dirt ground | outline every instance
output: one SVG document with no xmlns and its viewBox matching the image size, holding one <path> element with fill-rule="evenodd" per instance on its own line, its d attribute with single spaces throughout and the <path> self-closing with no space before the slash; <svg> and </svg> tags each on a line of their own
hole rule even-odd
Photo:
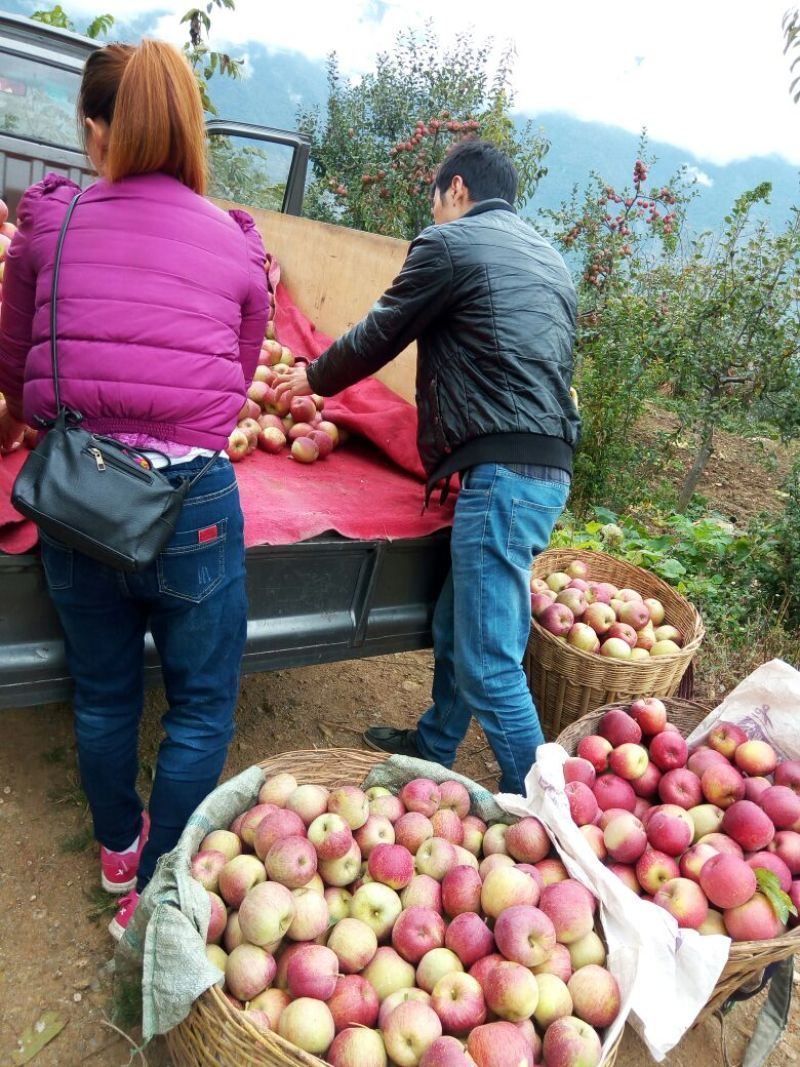
<svg viewBox="0 0 800 1067">
<path fill-rule="evenodd" d="M 110 961 L 113 945 L 105 927 L 113 911 L 113 900 L 99 890 L 99 861 L 77 777 L 71 715 L 67 704 L 1 711 L 3 738 L 0 748 L 0 1067 L 21 1063 L 15 1054 L 20 1036 L 49 1012 L 64 1029 L 30 1061 L 37 1067 L 124 1067 L 129 1064 L 169 1067 L 164 1041 L 156 1040 L 142 1052 L 136 1049 L 136 1034 L 123 1035 L 110 1026 Z M 432 664 L 428 651 L 251 676 L 243 680 L 237 718 L 237 732 L 225 771 L 226 778 L 272 753 L 299 748 L 359 745 L 361 731 L 376 720 L 410 726 L 429 698 Z M 720 510 L 742 522 L 762 509 L 775 494 L 788 463 L 787 453 L 770 442 L 746 444 L 724 437 L 701 488 Z M 725 1064 L 719 1020 L 710 1019 L 689 1032 L 664 1062 L 669 1067 L 714 1067 Z M 734 1008 L 724 1022 L 730 1064 L 739 1064 L 763 996 Z M 473 728 L 461 751 L 457 769 L 492 786 L 497 771 L 480 730 Z M 155 690 L 148 695 L 142 738 L 142 790 L 146 794 L 158 742 L 164 695 Z M 800 1010 L 795 1003 L 787 1033 L 768 1061 L 769 1067 L 782 1067 L 800 1060 Z M 646 1067 L 652 1060 L 631 1029 L 627 1029 L 617 1067 Z"/>
</svg>

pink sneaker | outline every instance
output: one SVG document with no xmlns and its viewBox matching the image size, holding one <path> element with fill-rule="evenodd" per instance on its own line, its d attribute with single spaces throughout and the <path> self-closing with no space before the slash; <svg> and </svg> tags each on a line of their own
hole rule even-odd
<svg viewBox="0 0 800 1067">
<path fill-rule="evenodd" d="M 134 890 L 122 897 L 119 903 L 116 914 L 109 924 L 108 929 L 112 937 L 117 941 L 121 939 L 134 912 L 139 903 L 139 894 Z"/>
<path fill-rule="evenodd" d="M 150 819 L 148 814 L 145 810 L 142 815 L 142 824 L 137 847 L 134 851 L 121 853 L 109 850 L 102 846 L 100 850 L 101 866 L 101 883 L 104 890 L 113 894 L 121 894 L 126 893 L 135 888 L 137 875 L 141 854 L 148 838 L 150 826 Z"/>
</svg>

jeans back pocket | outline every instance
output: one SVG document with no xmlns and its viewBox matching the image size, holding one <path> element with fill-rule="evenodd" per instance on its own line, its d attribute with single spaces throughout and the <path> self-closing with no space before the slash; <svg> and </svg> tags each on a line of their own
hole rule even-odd
<svg viewBox="0 0 800 1067">
<path fill-rule="evenodd" d="M 39 534 L 40 548 L 40 556 L 45 574 L 47 585 L 50 590 L 62 590 L 71 588 L 73 581 L 73 563 L 74 559 L 73 550 L 62 544 L 50 538 L 40 530 Z"/>
<path fill-rule="evenodd" d="M 177 532 L 168 545 L 158 556 L 157 564 L 159 591 L 195 603 L 201 602 L 218 588 L 225 578 L 225 550 L 227 530 L 227 518 L 218 521 L 211 526 Z"/>
</svg>

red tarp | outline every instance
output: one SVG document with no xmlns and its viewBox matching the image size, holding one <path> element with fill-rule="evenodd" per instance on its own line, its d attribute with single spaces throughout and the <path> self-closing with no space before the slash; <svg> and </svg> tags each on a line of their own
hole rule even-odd
<svg viewBox="0 0 800 1067">
<path fill-rule="evenodd" d="M 288 450 L 273 456 L 258 450 L 235 466 L 245 518 L 246 546 L 292 544 L 332 530 L 354 540 L 393 539 L 423 536 L 452 524 L 453 496 L 441 507 L 436 495 L 423 515 L 424 478 L 416 447 L 416 409 L 379 382 L 369 378 L 326 401 L 325 416 L 353 434 L 346 444 L 322 461 L 307 466 L 288 459 Z M 29 551 L 37 541 L 36 526 L 20 517 L 10 504 L 11 485 L 27 454 L 26 450 L 0 459 L 0 552 L 15 554 Z M 283 285 L 278 285 L 275 322 L 276 336 L 296 354 L 315 358 L 329 345 L 330 339 L 321 333 L 294 307 Z"/>
</svg>

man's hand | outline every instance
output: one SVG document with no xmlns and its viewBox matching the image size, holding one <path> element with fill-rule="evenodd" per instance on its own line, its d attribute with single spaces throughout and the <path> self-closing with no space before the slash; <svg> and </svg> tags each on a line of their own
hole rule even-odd
<svg viewBox="0 0 800 1067">
<path fill-rule="evenodd" d="M 22 445 L 26 424 L 15 419 L 6 411 L 0 411 L 0 455 L 11 453 L 19 449 Z"/>
<path fill-rule="evenodd" d="M 313 391 L 308 382 L 306 367 L 297 365 L 293 367 L 289 368 L 288 372 L 282 375 L 282 379 L 275 387 L 276 395 L 279 397 L 289 392 L 293 396 L 311 395 Z"/>
</svg>

